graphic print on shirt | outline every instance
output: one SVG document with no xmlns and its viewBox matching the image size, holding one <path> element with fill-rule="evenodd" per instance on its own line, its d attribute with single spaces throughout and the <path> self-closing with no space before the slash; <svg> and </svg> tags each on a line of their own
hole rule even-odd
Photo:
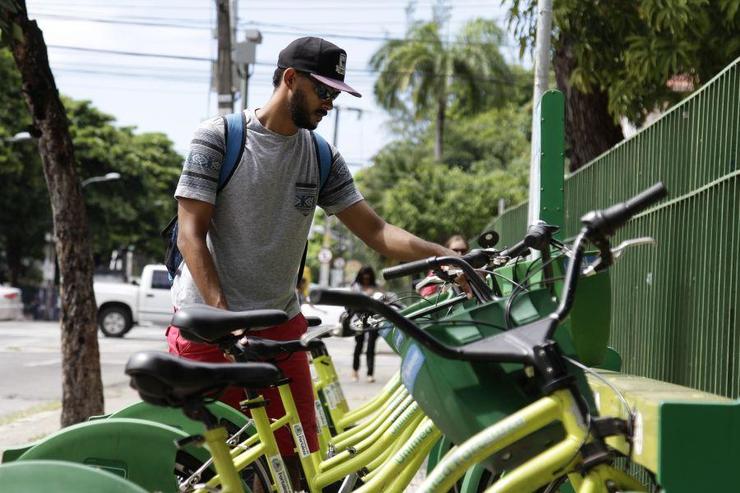
<svg viewBox="0 0 740 493">
<path fill-rule="evenodd" d="M 311 213 L 314 209 L 316 201 L 316 190 L 317 188 L 315 184 L 303 183 L 295 183 L 295 192 L 294 207 L 305 216 Z"/>
</svg>

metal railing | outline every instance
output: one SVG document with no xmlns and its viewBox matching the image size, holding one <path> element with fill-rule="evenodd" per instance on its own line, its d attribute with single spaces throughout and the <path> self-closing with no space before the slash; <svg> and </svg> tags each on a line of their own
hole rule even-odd
<svg viewBox="0 0 740 493">
<path fill-rule="evenodd" d="M 624 371 L 669 381 L 732 397 L 740 395 L 740 328 L 738 324 L 740 269 L 740 166 L 738 162 L 740 141 L 740 62 L 739 58 L 694 94 L 669 110 L 658 120 L 569 176 L 565 182 L 565 237 L 577 233 L 580 215 L 590 210 L 622 200 L 660 180 L 666 184 L 671 196 L 663 203 L 639 216 L 620 232 L 615 242 L 628 237 L 650 235 L 657 239 L 659 245 L 630 252 L 611 272 L 613 298 L 611 343 L 623 357 Z M 507 210 L 495 223 L 504 244 L 510 244 L 522 237 L 526 224 L 526 203 Z"/>
</svg>

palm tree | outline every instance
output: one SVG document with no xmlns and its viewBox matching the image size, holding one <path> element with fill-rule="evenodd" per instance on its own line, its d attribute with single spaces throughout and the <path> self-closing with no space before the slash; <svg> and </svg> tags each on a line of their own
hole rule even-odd
<svg viewBox="0 0 740 493">
<path fill-rule="evenodd" d="M 445 43 L 440 35 L 441 27 L 436 21 L 411 26 L 405 40 L 388 40 L 371 58 L 370 65 L 379 75 L 374 87 L 375 96 L 379 104 L 387 110 L 409 114 L 418 120 L 426 118 L 434 111 L 435 131 L 435 160 L 442 160 L 445 119 L 449 109 L 453 104 L 465 113 L 476 113 L 503 102 L 512 84 L 512 76 L 499 50 L 504 34 L 492 21 L 477 19 L 466 24 L 454 43 Z"/>
</svg>

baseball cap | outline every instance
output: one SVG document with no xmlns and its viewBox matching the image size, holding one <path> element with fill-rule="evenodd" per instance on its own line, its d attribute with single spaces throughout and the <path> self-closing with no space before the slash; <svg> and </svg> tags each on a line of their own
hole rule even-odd
<svg viewBox="0 0 740 493">
<path fill-rule="evenodd" d="M 313 37 L 303 37 L 295 40 L 280 52 L 278 62 L 278 68 L 293 68 L 300 71 L 309 73 L 311 77 L 332 88 L 348 93 L 361 98 L 361 94 L 344 82 L 346 67 L 346 51 L 333 44 L 321 38 Z"/>
</svg>

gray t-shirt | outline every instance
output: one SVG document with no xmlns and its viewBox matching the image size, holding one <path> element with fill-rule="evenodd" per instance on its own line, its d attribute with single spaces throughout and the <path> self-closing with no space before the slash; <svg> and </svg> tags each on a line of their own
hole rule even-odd
<svg viewBox="0 0 740 493">
<path fill-rule="evenodd" d="M 362 199 L 342 156 L 332 146 L 332 166 L 327 180 L 319 195 L 319 169 L 314 143 L 309 131 L 302 129 L 292 136 L 280 135 L 265 128 L 251 111 L 247 113 L 246 146 L 241 161 L 225 187 L 217 194 L 219 171 L 224 158 L 225 141 L 223 120 L 220 116 L 203 122 L 196 131 L 174 196 L 200 200 L 216 206 L 207 237 L 207 244 L 212 256 L 230 310 L 271 309 L 285 310 L 291 318 L 300 312 L 295 291 L 298 271 L 316 204 L 330 214 L 335 214 Z M 204 302 L 184 262 L 174 280 L 172 288 L 173 303 L 176 307 Z"/>
</svg>

